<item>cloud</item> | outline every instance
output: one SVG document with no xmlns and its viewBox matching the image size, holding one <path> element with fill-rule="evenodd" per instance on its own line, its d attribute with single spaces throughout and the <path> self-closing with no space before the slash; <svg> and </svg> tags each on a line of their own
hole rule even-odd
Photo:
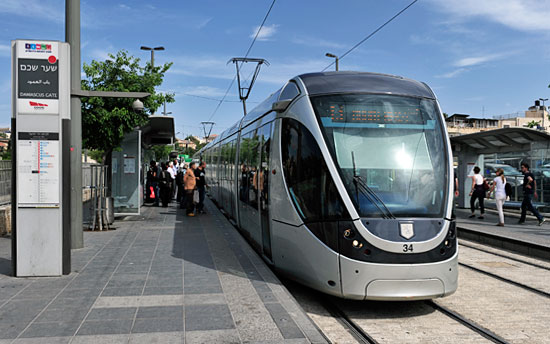
<svg viewBox="0 0 550 344">
<path fill-rule="evenodd" d="M 218 79 L 232 80 L 236 74 L 235 65 L 226 63 L 230 57 L 210 56 L 199 55 L 195 56 L 187 55 L 172 59 L 174 66 L 185 66 L 184 68 L 180 67 L 171 68 L 166 74 L 184 75 L 190 77 L 204 77 Z M 314 72 L 319 72 L 329 64 L 329 61 L 321 55 L 318 59 L 310 59 L 274 60 L 270 59 L 270 66 L 262 66 L 256 82 L 273 84 L 281 86 L 294 76 L 305 73 Z M 255 68 L 256 64 L 252 63 L 247 63 L 242 66 L 241 71 L 241 77 L 243 82 L 249 79 Z M 357 66 L 346 66 L 346 69 L 357 69 Z"/>
<path fill-rule="evenodd" d="M 486 0 L 482 1 L 476 0 L 430 0 L 434 5 L 442 11 L 451 15 L 458 20 L 467 20 L 473 17 L 479 17 L 505 26 L 520 31 L 545 31 L 550 30 L 550 0 Z"/>
<path fill-rule="evenodd" d="M 471 57 L 462 58 L 457 61 L 453 64 L 456 67 L 468 67 L 482 64 L 487 62 L 496 60 L 500 59 L 504 57 L 509 54 L 488 54 L 490 55 L 486 55 Z"/>
<path fill-rule="evenodd" d="M 348 47 L 343 44 L 329 41 L 322 39 L 313 37 L 303 36 L 298 37 L 294 37 L 291 41 L 292 43 L 311 47 L 318 47 L 336 49 L 344 49 Z"/>
<path fill-rule="evenodd" d="M 2 0 L 0 3 L 0 13 L 2 13 L 35 19 L 38 13 L 41 20 L 45 20 L 57 22 L 63 22 L 65 17 L 64 7 L 60 7 L 59 1 L 44 0 L 40 1 L 36 0 L 27 0 L 23 1 L 19 0 Z"/>
<path fill-rule="evenodd" d="M 182 94 L 203 97 L 223 97 L 226 91 L 215 87 L 205 86 L 195 86 L 193 87 L 188 87 L 184 88 L 180 91 L 176 91 L 176 94 L 180 93 Z"/>
<path fill-rule="evenodd" d="M 451 72 L 441 75 L 435 76 L 438 78 L 453 78 L 469 70 L 465 68 L 461 68 L 456 70 L 455 70 Z"/>
<path fill-rule="evenodd" d="M 257 25 L 253 30 L 252 35 L 251 33 L 250 38 L 255 38 L 257 33 L 257 40 L 262 41 L 266 41 L 270 40 L 271 37 L 274 36 L 277 31 L 277 28 L 280 26 L 276 24 L 272 24 L 271 26 L 263 26 L 258 34 L 258 30 L 261 28 Z"/>
<path fill-rule="evenodd" d="M 213 17 L 208 17 L 210 18 L 205 18 L 204 20 L 200 21 L 196 27 L 196 28 L 200 30 L 201 29 L 207 26 L 213 19 Z"/>
</svg>

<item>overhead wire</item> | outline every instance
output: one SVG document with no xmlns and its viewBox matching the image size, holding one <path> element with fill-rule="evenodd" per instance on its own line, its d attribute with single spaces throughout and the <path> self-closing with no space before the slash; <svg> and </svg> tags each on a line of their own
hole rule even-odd
<svg viewBox="0 0 550 344">
<path fill-rule="evenodd" d="M 277 0 L 273 0 L 261 24 L 258 29 L 254 38 L 247 51 L 244 58 L 248 57 L 248 56 L 258 37 L 276 1 Z M 209 118 L 208 121 L 212 121 L 211 120 L 214 116 L 224 101 L 228 93 L 232 87 L 237 77 L 236 75 L 231 82 L 224 95 Z M 241 62 L 241 66 L 242 68 L 242 64 L 245 62 Z"/>
<path fill-rule="evenodd" d="M 404 12 L 418 1 L 419 0 L 414 0 L 407 6 L 392 17 L 362 40 L 347 51 L 342 55 L 338 57 L 339 60 L 343 59 L 343 58 L 374 35 L 378 32 L 384 27 Z M 336 60 L 332 62 L 321 71 L 324 71 L 330 67 L 335 64 Z"/>
</svg>

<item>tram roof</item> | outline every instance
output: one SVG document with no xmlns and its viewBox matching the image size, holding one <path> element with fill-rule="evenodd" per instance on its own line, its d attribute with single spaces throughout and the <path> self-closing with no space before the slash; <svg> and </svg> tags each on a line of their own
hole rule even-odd
<svg viewBox="0 0 550 344">
<path fill-rule="evenodd" d="M 302 74 L 299 77 L 304 83 L 310 95 L 316 95 L 334 93 L 369 93 L 388 94 L 405 95 L 430 98 L 435 99 L 435 95 L 425 83 L 420 82 L 399 76 L 384 74 L 365 72 L 326 72 Z"/>
</svg>

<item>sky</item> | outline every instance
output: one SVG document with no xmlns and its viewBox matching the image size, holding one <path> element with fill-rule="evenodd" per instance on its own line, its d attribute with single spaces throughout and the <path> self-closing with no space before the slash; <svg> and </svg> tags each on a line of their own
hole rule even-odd
<svg viewBox="0 0 550 344">
<path fill-rule="evenodd" d="M 412 0 L 344 0 L 338 1 L 314 0 L 276 0 L 262 30 L 257 31 L 274 0 L 163 0 L 81 0 L 81 62 L 102 61 L 124 49 L 144 63 L 150 60 L 150 52 L 140 50 L 140 46 L 163 46 L 166 50 L 155 52 L 155 65 L 174 62 L 157 91 L 175 93 L 176 102 L 166 106 L 175 118 L 177 138 L 193 135 L 203 136 L 201 121 L 215 121 L 212 133 L 219 134 L 239 120 L 243 114 L 236 82 L 229 88 L 236 74 L 235 66 L 227 61 L 234 57 L 244 57 L 257 33 L 257 37 L 248 57 L 267 59 L 269 66 L 263 65 L 246 104 L 249 110 L 283 86 L 292 77 L 304 73 L 321 71 L 335 60 L 324 56 L 328 52 L 339 57 L 412 2 Z M 550 0 L 419 0 L 402 14 L 354 50 L 340 60 L 340 70 L 366 71 L 398 75 L 425 82 L 435 91 L 444 112 L 468 114 L 474 117 L 491 117 L 522 113 L 538 99 L 550 97 Z M 9 126 L 11 114 L 11 39 L 65 40 L 65 0 L 0 0 L 0 128 Z M 248 79 L 254 64 L 245 64 L 242 79 Z"/>
</svg>

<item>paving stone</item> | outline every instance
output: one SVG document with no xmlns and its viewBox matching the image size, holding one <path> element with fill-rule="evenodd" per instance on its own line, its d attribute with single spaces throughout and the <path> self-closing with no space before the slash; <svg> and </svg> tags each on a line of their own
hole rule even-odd
<svg viewBox="0 0 550 344">
<path fill-rule="evenodd" d="M 186 283 L 184 283 L 184 288 L 185 294 L 214 294 L 223 293 L 223 291 L 221 285 L 219 282 L 217 284 L 201 285 L 189 285 Z"/>
<path fill-rule="evenodd" d="M 20 338 L 13 341 L 13 344 L 42 344 L 46 342 L 43 338 Z M 72 337 L 67 336 L 65 337 L 49 337 L 47 340 L 47 344 L 63 344 L 70 343 Z"/>
<path fill-rule="evenodd" d="M 78 331 L 77 336 L 84 335 L 93 335 L 116 334 L 129 334 L 131 329 L 133 320 L 129 319 L 112 319 L 108 320 L 86 320 L 82 325 Z"/>
<path fill-rule="evenodd" d="M 113 335 L 83 335 L 77 336 L 72 338 L 71 344 L 100 344 L 98 343 L 105 344 L 127 344 L 129 340 L 130 336 L 129 334 L 117 334 Z"/>
<path fill-rule="evenodd" d="M 134 325 L 132 329 L 132 333 L 143 333 L 158 332 L 162 332 L 183 331 L 183 317 L 176 317 L 174 318 L 156 318 L 136 319 Z"/>
<path fill-rule="evenodd" d="M 137 307 L 123 307 L 119 308 L 96 308 L 92 309 L 86 320 L 103 320 L 124 319 L 134 319 L 135 315 L 136 315 Z"/>
<path fill-rule="evenodd" d="M 266 307 L 270 313 L 285 339 L 305 338 L 303 333 L 292 319 L 286 310 L 279 304 L 275 303 L 267 304 L 266 303 Z"/>
<path fill-rule="evenodd" d="M 27 326 L 30 321 L 30 320 L 25 322 L 21 321 L 17 323 L 10 323 L 0 322 L 0 339 L 15 339 Z"/>
<path fill-rule="evenodd" d="M 81 322 L 45 322 L 43 323 L 34 323 L 21 334 L 22 338 L 49 337 L 54 337 L 73 336 Z"/>
<path fill-rule="evenodd" d="M 62 322 L 81 321 L 85 318 L 89 311 L 89 307 L 87 308 L 73 308 L 51 309 L 49 307 L 33 322 Z"/>
<path fill-rule="evenodd" d="M 139 307 L 136 318 L 140 319 L 141 318 L 179 318 L 183 319 L 183 306 L 161 306 L 157 307 Z"/>
<path fill-rule="evenodd" d="M 143 293 L 143 295 L 182 295 L 184 291 L 184 290 L 183 286 L 171 287 L 150 287 L 146 285 L 146 287 Z"/>
<path fill-rule="evenodd" d="M 189 305 L 185 307 L 185 327 L 186 331 L 199 331 L 210 330 L 231 329 L 235 327 L 231 313 L 226 305 Z"/>
<path fill-rule="evenodd" d="M 128 344 L 184 344 L 184 332 L 158 332 L 156 333 L 135 333 L 131 334 Z"/>
<path fill-rule="evenodd" d="M 235 330 L 212 330 L 208 331 L 186 331 L 185 336 L 185 344 L 202 344 L 206 343 L 229 344 L 233 344 L 242 342 L 237 331 Z"/>
<path fill-rule="evenodd" d="M 101 297 L 116 296 L 138 296 L 142 294 L 143 288 L 106 288 L 101 292 Z"/>
</svg>

